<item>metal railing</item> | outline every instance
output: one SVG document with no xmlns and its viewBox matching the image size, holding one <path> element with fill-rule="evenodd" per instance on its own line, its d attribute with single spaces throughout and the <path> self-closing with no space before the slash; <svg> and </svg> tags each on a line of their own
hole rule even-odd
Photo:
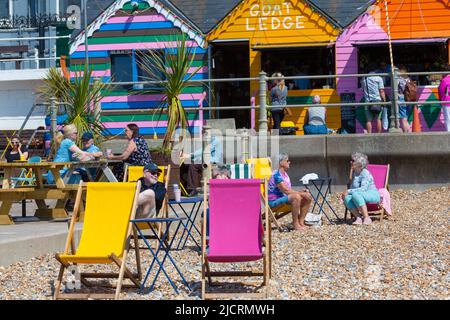
<svg viewBox="0 0 450 320">
<path fill-rule="evenodd" d="M 0 44 L 3 42 L 12 42 L 27 43 L 29 44 L 33 41 L 39 42 L 38 46 L 27 51 L 9 52 L 4 52 L 10 55 L 20 55 L 10 58 L 0 57 L 0 70 L 18 70 L 41 69 L 45 69 L 57 65 L 56 62 L 61 58 L 56 56 L 57 54 L 57 48 L 54 40 L 63 39 L 70 39 L 70 36 L 37 36 L 35 37 L 24 37 L 4 38 L 0 38 Z M 42 44 L 40 43 L 47 40 L 51 41 L 46 50 L 40 50 Z"/>
<path fill-rule="evenodd" d="M 268 131 L 267 111 L 273 107 L 267 104 L 267 82 L 269 81 L 282 79 L 286 80 L 317 79 L 335 79 L 356 78 L 358 79 L 371 76 L 388 77 L 391 79 L 391 93 L 392 97 L 391 101 L 383 102 L 365 102 L 343 103 L 299 104 L 292 104 L 286 105 L 290 108 L 321 107 L 329 108 L 342 107 L 351 107 L 360 108 L 379 105 L 384 106 L 391 106 L 391 114 L 389 128 L 390 132 L 400 132 L 399 113 L 399 105 L 397 81 L 394 81 L 404 75 L 417 76 L 442 75 L 449 75 L 450 71 L 424 72 L 415 72 L 401 73 L 395 70 L 390 73 L 373 73 L 353 74 L 297 76 L 273 77 L 268 77 L 265 72 L 260 72 L 259 77 L 239 78 L 205 79 L 203 80 L 189 80 L 188 82 L 194 84 L 208 85 L 216 83 L 237 82 L 245 82 L 258 81 L 259 87 L 259 105 L 237 106 L 202 107 L 202 111 L 229 110 L 252 110 L 259 109 L 259 131 Z M 135 109 L 133 110 L 112 110 L 102 111 L 103 114 L 122 114 L 126 113 L 131 114 L 148 113 L 148 109 Z M 141 81 L 139 82 L 111 82 L 111 86 L 125 86 L 143 84 L 162 84 L 167 81 Z M 401 105 L 425 105 L 448 104 L 448 101 L 426 101 L 404 102 L 402 100 Z M 193 107 L 185 107 L 185 111 L 195 111 L 199 108 Z"/>
</svg>

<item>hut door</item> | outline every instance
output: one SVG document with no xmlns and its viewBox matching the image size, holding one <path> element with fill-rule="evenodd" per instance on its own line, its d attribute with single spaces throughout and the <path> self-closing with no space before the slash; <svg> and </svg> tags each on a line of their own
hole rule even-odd
<svg viewBox="0 0 450 320">
<path fill-rule="evenodd" d="M 212 75 L 214 79 L 225 78 L 250 78 L 249 53 L 249 46 L 248 42 L 228 42 L 226 43 L 214 43 L 213 47 L 212 64 Z M 216 106 L 246 106 L 250 105 L 250 83 L 247 81 L 238 81 L 234 82 L 224 82 L 214 84 L 214 89 L 213 93 Z M 250 110 L 237 110 L 217 110 L 215 116 L 222 119 L 227 118 L 235 118 L 236 128 L 250 128 L 251 123 Z"/>
</svg>

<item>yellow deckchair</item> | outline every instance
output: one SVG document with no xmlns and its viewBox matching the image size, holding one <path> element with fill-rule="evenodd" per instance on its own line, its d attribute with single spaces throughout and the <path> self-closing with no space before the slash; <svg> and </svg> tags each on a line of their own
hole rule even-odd
<svg viewBox="0 0 450 320">
<path fill-rule="evenodd" d="M 166 166 L 158 166 L 162 171 L 158 178 L 158 181 L 165 184 L 166 194 L 160 211 L 157 216 L 160 217 L 168 217 L 168 203 L 169 199 L 168 197 L 169 193 L 168 191 L 170 179 L 170 175 L 171 167 L 170 165 Z M 144 166 L 127 166 L 126 164 L 124 178 L 124 182 L 130 182 L 139 180 L 143 175 Z M 137 223 L 138 227 L 142 230 L 147 229 L 151 229 L 147 223 Z M 159 224 L 158 229 L 158 234 L 162 236 L 162 226 L 163 225 Z M 153 239 L 154 237 L 148 235 L 148 239 Z"/>
<path fill-rule="evenodd" d="M 132 281 L 135 287 L 140 287 L 141 271 L 138 243 L 135 235 L 135 245 L 137 269 L 137 274 L 133 274 L 126 268 L 126 260 L 130 245 L 131 232 L 136 233 L 129 220 L 134 219 L 137 207 L 137 201 L 141 183 L 80 183 L 64 252 L 63 254 L 56 254 L 56 259 L 60 262 L 61 266 L 55 287 L 54 299 L 119 298 L 124 276 Z M 81 282 L 88 287 L 96 284 L 85 280 L 89 278 L 118 278 L 115 294 L 65 293 L 60 293 L 60 288 L 65 269 L 75 264 L 116 264 L 120 269 L 119 273 L 81 273 Z M 86 204 L 83 228 L 78 248 L 69 253 L 69 248 L 73 240 L 76 219 L 80 206 L 83 188 L 86 188 Z"/>
<path fill-rule="evenodd" d="M 142 177 L 143 177 L 143 172 L 144 166 L 126 166 L 125 171 L 124 178 L 123 182 L 127 182 L 136 181 Z M 158 166 L 162 171 L 162 172 L 158 178 L 159 183 L 160 182 L 165 183 L 165 177 L 170 175 L 169 174 L 167 169 L 170 168 L 170 164 L 168 167 L 162 166 Z"/>
</svg>

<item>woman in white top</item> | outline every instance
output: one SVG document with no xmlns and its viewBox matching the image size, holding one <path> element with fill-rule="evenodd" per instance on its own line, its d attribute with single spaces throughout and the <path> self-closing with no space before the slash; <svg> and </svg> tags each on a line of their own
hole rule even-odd
<svg viewBox="0 0 450 320">
<path fill-rule="evenodd" d="M 328 129 L 326 125 L 326 107 L 310 107 L 307 112 L 307 116 L 308 122 L 304 125 L 304 129 L 305 135 L 320 134 L 328 134 Z M 319 95 L 314 95 L 312 103 L 315 104 L 321 104 L 321 99 Z"/>
</svg>

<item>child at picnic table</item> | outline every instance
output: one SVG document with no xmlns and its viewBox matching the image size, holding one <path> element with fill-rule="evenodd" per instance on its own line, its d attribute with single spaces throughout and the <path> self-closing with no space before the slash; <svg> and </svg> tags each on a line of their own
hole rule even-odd
<svg viewBox="0 0 450 320">
<path fill-rule="evenodd" d="M 93 160 L 99 158 L 103 155 L 102 151 L 94 144 L 94 137 L 92 133 L 90 132 L 85 132 L 82 137 L 82 141 L 83 147 L 82 151 L 88 152 L 89 153 L 93 155 L 93 157 L 89 157 L 90 160 Z"/>
<path fill-rule="evenodd" d="M 98 147 L 94 145 L 94 135 L 90 132 L 84 132 L 82 136 L 82 144 L 83 146 L 82 151 L 86 152 L 90 154 L 90 156 L 83 158 L 79 158 L 79 155 L 75 153 L 73 156 L 74 157 L 73 161 L 90 161 L 95 160 L 101 157 L 103 153 Z M 80 174 L 81 178 L 84 182 L 90 181 L 85 169 L 81 168 L 74 171 L 76 173 Z M 89 172 L 92 177 L 95 177 L 97 173 L 97 168 L 89 168 Z"/>
</svg>

